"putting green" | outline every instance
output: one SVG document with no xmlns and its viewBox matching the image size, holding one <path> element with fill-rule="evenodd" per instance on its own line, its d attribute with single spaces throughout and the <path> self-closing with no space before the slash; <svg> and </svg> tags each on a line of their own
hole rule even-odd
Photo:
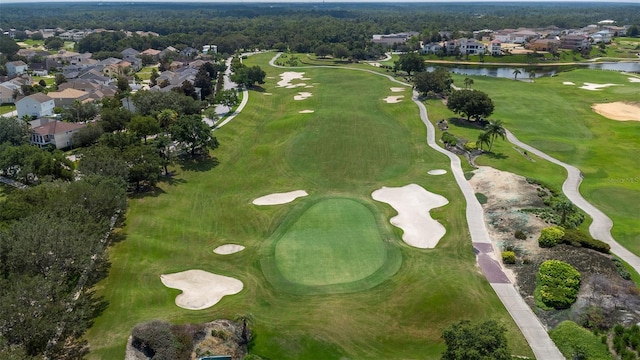
<svg viewBox="0 0 640 360">
<path fill-rule="evenodd" d="M 313 293 L 318 292 L 327 293 L 359 291 L 376 285 L 397 271 L 400 261 L 399 250 L 394 251 L 384 240 L 384 230 L 380 228 L 372 209 L 357 200 L 346 198 L 328 198 L 319 200 L 292 213 L 290 217 L 274 234 L 267 258 L 263 263 L 263 271 L 274 285 L 294 292 Z"/>
</svg>

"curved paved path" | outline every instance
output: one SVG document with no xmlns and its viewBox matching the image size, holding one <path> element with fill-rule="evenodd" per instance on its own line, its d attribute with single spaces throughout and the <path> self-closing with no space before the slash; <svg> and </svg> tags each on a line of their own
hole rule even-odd
<svg viewBox="0 0 640 360">
<path fill-rule="evenodd" d="M 466 200 L 466 216 L 474 250 L 480 268 L 501 301 L 525 337 L 537 359 L 550 360 L 558 360 L 565 359 L 548 335 L 547 331 L 519 293 L 505 275 L 500 264 L 493 257 L 494 249 L 484 221 L 484 212 L 476 197 L 472 187 L 465 178 L 461 165 L 461 161 L 458 156 L 438 146 L 435 139 L 435 128 L 428 118 L 426 107 L 419 99 L 417 92 L 413 91 L 412 99 L 419 109 L 421 118 L 427 129 L 427 144 L 434 149 L 450 158 L 452 173 Z M 338 68 L 363 71 L 386 77 L 391 81 L 404 86 L 411 87 L 411 85 L 384 74 L 372 70 L 335 66 L 306 66 L 293 69 L 308 68 Z M 275 60 L 283 53 L 278 53 L 268 62 L 272 67 L 291 69 L 287 67 L 275 65 Z"/>
<path fill-rule="evenodd" d="M 593 221 L 589 228 L 589 231 L 593 238 L 603 241 L 611 246 L 611 251 L 633 267 L 638 272 L 640 272 L 640 257 L 639 257 L 620 245 L 612 236 L 610 231 L 613 226 L 612 220 L 605 214 L 583 198 L 579 191 L 579 187 L 582 181 L 582 175 L 579 169 L 554 158 L 539 150 L 518 140 L 512 133 L 507 130 L 507 139 L 515 145 L 546 160 L 565 168 L 568 174 L 566 179 L 562 187 L 563 192 L 567 198 L 591 217 Z"/>
</svg>

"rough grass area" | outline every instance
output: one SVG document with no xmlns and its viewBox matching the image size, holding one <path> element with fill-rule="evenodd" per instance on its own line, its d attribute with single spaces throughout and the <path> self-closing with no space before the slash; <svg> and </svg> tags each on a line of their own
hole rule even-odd
<svg viewBox="0 0 640 360">
<path fill-rule="evenodd" d="M 468 233 L 463 199 L 450 173 L 440 176 L 428 176 L 428 170 L 449 168 L 449 159 L 426 146 L 424 124 L 420 121 L 417 106 L 409 101 L 389 105 L 380 99 L 392 94 L 389 88 L 397 85 L 382 77 L 365 72 L 333 69 L 295 69 L 305 72 L 313 97 L 295 102 L 292 97 L 302 90 L 275 87 L 281 72 L 292 71 L 269 67 L 272 53 L 248 57 L 244 62 L 248 66 L 258 65 L 268 73 L 263 92 L 250 90 L 248 104 L 240 115 L 215 133 L 221 145 L 213 154 L 218 160 L 187 166 L 177 166 L 170 181 L 162 183 L 154 194 L 132 200 L 127 216 L 126 239 L 115 244 L 110 250 L 111 269 L 108 277 L 95 289 L 111 304 L 86 335 L 91 348 L 89 359 L 115 359 L 123 357 L 127 336 L 135 324 L 157 318 L 179 323 L 200 323 L 244 313 L 254 314 L 256 338 L 251 352 L 269 359 L 378 359 L 382 358 L 439 359 L 445 348 L 440 333 L 444 327 L 461 319 L 476 321 L 494 319 L 505 325 L 511 349 L 515 355 L 533 356 L 528 345 L 486 280 L 478 270 Z M 283 291 L 268 282 L 263 271 L 263 247 L 286 220 L 299 207 L 308 206 L 321 197 L 353 199 L 366 206 L 374 217 L 389 256 L 395 252 L 402 262 L 395 274 L 373 286 L 357 292 L 300 295 Z M 402 231 L 389 224 L 389 218 L 396 215 L 394 209 L 371 200 L 371 192 L 383 186 L 403 186 L 413 182 L 450 200 L 449 206 L 430 211 L 446 227 L 447 233 L 435 249 L 421 250 L 409 247 L 401 241 Z M 204 311 L 190 311 L 176 307 L 174 300 L 179 291 L 163 287 L 159 274 L 197 269 L 240 279 L 245 286 L 239 294 L 223 298 L 218 304 Z M 252 206 L 251 200 L 269 193 L 290 191 L 303 188 L 311 195 L 289 204 L 266 207 Z M 325 155 L 313 158 L 324 171 L 317 171 L 294 152 L 305 148 L 304 141 Z M 212 249 L 227 242 L 246 246 L 243 252 L 225 256 L 214 255 Z M 315 143 L 314 132 L 327 141 L 325 148 Z M 314 114 L 297 114 L 303 109 L 314 109 Z M 374 162 L 368 151 L 380 156 L 379 163 Z M 354 145 L 337 144 L 353 137 Z M 331 131 L 338 140 L 332 140 L 323 132 Z M 361 137 L 370 141 L 354 140 Z"/>
<path fill-rule="evenodd" d="M 0 116 L 16 110 L 16 108 L 15 104 L 4 104 L 0 105 Z"/>
<path fill-rule="evenodd" d="M 588 330 L 571 321 L 563 321 L 554 329 L 549 331 L 549 334 L 558 348 L 567 359 L 575 359 L 578 354 L 583 356 L 579 358 L 598 360 L 609 360 L 613 359 L 608 349 L 607 345 L 602 342 L 599 336 L 595 335 Z"/>
</svg>

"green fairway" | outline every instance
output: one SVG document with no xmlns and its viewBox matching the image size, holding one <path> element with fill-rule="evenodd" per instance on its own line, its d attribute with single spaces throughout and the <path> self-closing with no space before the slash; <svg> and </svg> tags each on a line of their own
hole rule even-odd
<svg viewBox="0 0 640 360">
<path fill-rule="evenodd" d="M 249 102 L 240 115 L 215 133 L 221 145 L 213 154 L 218 159 L 193 167 L 177 167 L 171 181 L 160 184 L 159 192 L 131 200 L 125 229 L 126 239 L 110 247 L 111 273 L 96 289 L 110 304 L 86 335 L 91 348 L 90 359 L 122 358 L 128 334 L 136 323 L 159 318 L 178 323 L 196 323 L 248 313 L 254 314 L 256 337 L 251 352 L 270 359 L 371 359 L 376 358 L 439 359 L 445 347 L 440 330 L 461 318 L 476 321 L 495 319 L 506 326 L 512 354 L 532 356 L 528 345 L 483 275 L 478 271 L 467 228 L 464 199 L 450 173 L 442 176 L 428 176 L 427 171 L 449 167 L 449 159 L 426 146 L 426 130 L 408 89 L 402 102 L 390 105 L 382 100 L 398 85 L 385 78 L 365 72 L 336 69 L 276 69 L 267 65 L 274 53 L 251 56 L 243 62 L 249 66 L 259 65 L 268 75 L 262 91 L 249 90 Z M 397 213 L 390 206 L 372 200 L 371 193 L 383 186 L 402 186 L 416 182 L 429 191 L 445 196 L 451 204 L 430 212 L 448 231 L 435 249 L 422 250 L 410 247 L 401 240 L 402 231 L 388 222 Z M 178 290 L 165 288 L 159 280 L 161 274 L 197 269 L 240 279 L 245 287 L 239 294 L 225 297 L 208 310 L 187 311 L 174 305 Z M 286 205 L 256 206 L 251 203 L 256 197 L 299 189 L 311 194 Z M 303 71 L 308 88 L 287 89 L 276 85 L 284 71 Z M 242 244 L 246 249 L 233 255 L 216 255 L 211 250 L 226 243 Z M 296 242 L 296 237 L 315 223 L 320 228 L 312 235 L 315 247 Z M 302 91 L 313 93 L 305 100 L 293 100 Z M 331 229 L 336 236 L 325 236 L 320 229 Z M 300 263 L 287 250 L 297 249 Z M 325 267 L 322 254 L 332 262 Z M 300 110 L 315 110 L 303 115 Z"/>
<path fill-rule="evenodd" d="M 636 254 L 640 254 L 640 207 L 636 201 L 640 187 L 640 158 L 635 154 L 640 145 L 640 123 L 633 121 L 620 122 L 608 119 L 591 110 L 592 104 L 619 101 L 638 101 L 640 83 L 628 81 L 629 76 L 618 72 L 580 69 L 561 73 L 553 77 L 538 78 L 532 83 L 497 78 L 469 76 L 475 81 L 472 88 L 487 92 L 495 103 L 495 112 L 492 118 L 500 119 L 519 139 L 567 163 L 577 167 L 585 174 L 580 190 L 585 198 L 608 215 L 614 222 L 612 234 L 616 240 Z M 478 164 L 491 166 L 541 180 L 559 190 L 566 175 L 564 169 L 533 157 L 536 162 L 528 161 L 507 142 L 498 140 L 493 148 L 496 155 L 483 156 L 476 160 Z M 448 118 L 454 115 L 441 104 L 433 104 L 429 109 L 432 119 Z M 474 142 L 481 130 L 460 126 L 452 126 L 450 132 L 465 134 Z M 597 91 L 579 89 L 585 82 L 599 84 L 616 84 Z M 456 84 L 463 84 L 464 76 L 454 75 Z M 567 81 L 576 85 L 564 85 Z"/>
</svg>

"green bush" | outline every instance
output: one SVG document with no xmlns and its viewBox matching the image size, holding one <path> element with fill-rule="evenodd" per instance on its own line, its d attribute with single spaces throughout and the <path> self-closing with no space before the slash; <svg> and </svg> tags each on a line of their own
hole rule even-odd
<svg viewBox="0 0 640 360">
<path fill-rule="evenodd" d="M 443 132 L 441 138 L 442 141 L 447 145 L 451 146 L 455 146 L 457 143 L 457 139 L 455 136 L 448 132 Z"/>
<path fill-rule="evenodd" d="M 521 240 L 526 240 L 527 236 L 522 230 L 517 230 L 514 235 L 515 238 Z"/>
<path fill-rule="evenodd" d="M 504 264 L 515 264 L 516 259 L 515 257 L 515 253 L 512 251 L 503 251 L 502 254 L 502 260 Z"/>
<path fill-rule="evenodd" d="M 631 274 L 626 268 L 622 262 L 617 258 L 613 258 L 612 260 L 619 274 L 623 279 L 627 280 L 631 280 Z"/>
<path fill-rule="evenodd" d="M 557 226 L 553 226 L 542 229 L 541 234 L 538 240 L 539 246 L 545 248 L 549 248 L 554 246 L 558 244 L 558 242 L 562 239 L 564 235 L 564 231 L 561 227 Z"/>
<path fill-rule="evenodd" d="M 583 247 L 595 250 L 602 253 L 609 253 L 610 249 L 609 245 L 599 240 L 593 239 L 590 235 L 585 233 L 578 229 L 566 229 L 562 238 L 562 242 L 574 246 Z"/>
<path fill-rule="evenodd" d="M 544 305 L 543 307 L 549 307 L 557 309 L 564 309 L 570 307 L 576 299 L 580 287 L 581 275 L 574 267 L 567 263 L 557 260 L 549 260 L 541 263 L 536 277 L 537 281 L 535 292 L 536 301 Z"/>
<path fill-rule="evenodd" d="M 475 142 L 468 142 L 464 144 L 464 149 L 468 151 L 472 151 L 477 150 L 477 146 Z"/>
<path fill-rule="evenodd" d="M 475 196 L 479 203 L 482 204 L 486 204 L 488 199 L 487 198 L 483 193 L 475 193 Z"/>
<path fill-rule="evenodd" d="M 599 341 L 598 337 L 588 330 L 581 327 L 575 323 L 570 321 L 562 321 L 556 328 L 549 331 L 549 335 L 563 355 L 568 359 L 575 359 L 577 355 L 582 355 L 582 359 L 597 360 L 611 360 L 612 358 L 606 345 Z"/>
</svg>

